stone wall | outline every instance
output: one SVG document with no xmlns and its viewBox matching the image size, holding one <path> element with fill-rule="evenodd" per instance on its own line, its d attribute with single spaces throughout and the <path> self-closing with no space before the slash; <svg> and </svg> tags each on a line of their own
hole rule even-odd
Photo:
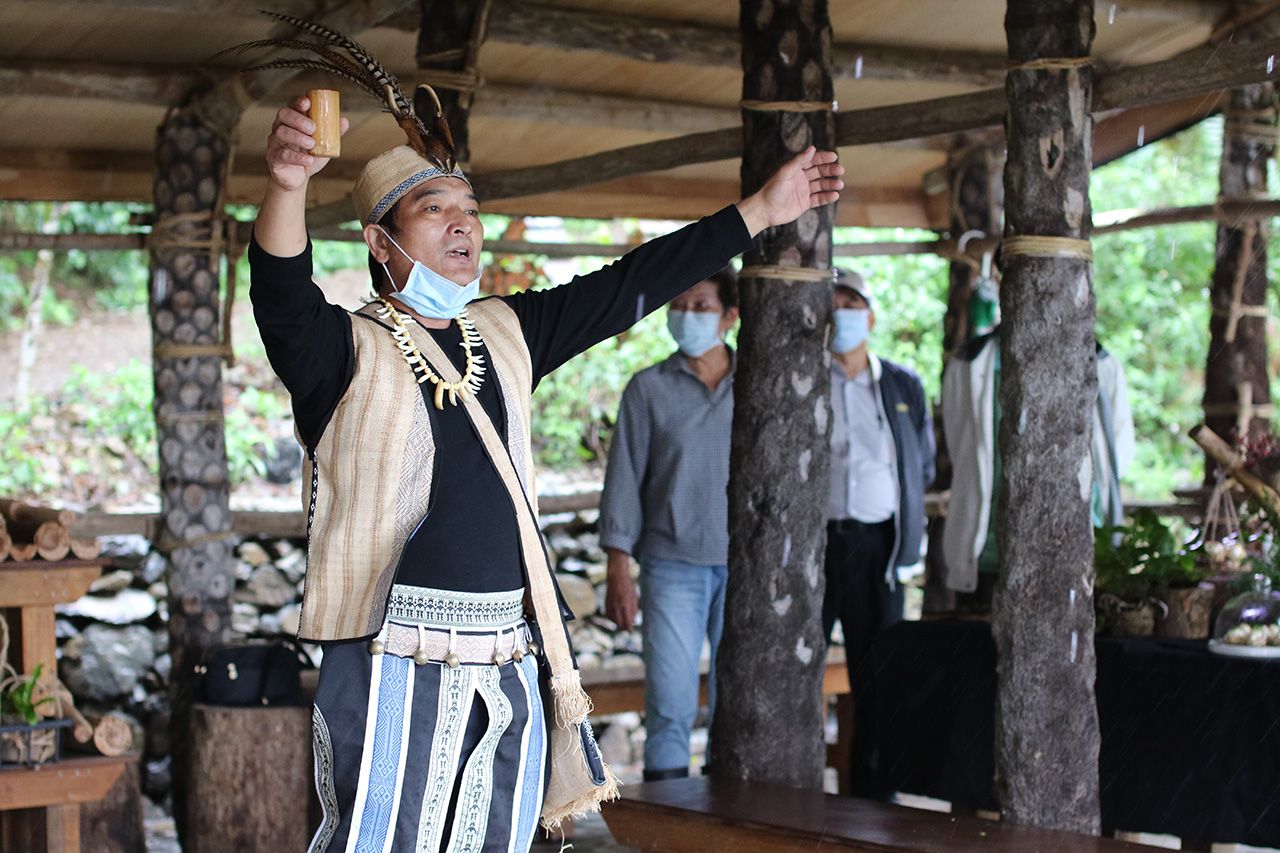
<svg viewBox="0 0 1280 853">
<path fill-rule="evenodd" d="M 165 561 L 142 536 L 104 538 L 104 552 L 114 563 L 81 600 L 58 608 L 59 673 L 83 710 L 123 712 L 134 724 L 143 752 L 143 791 L 155 802 L 165 804 L 169 793 L 169 711 L 168 682 L 172 663 L 167 650 Z M 544 517 L 543 528 L 558 565 L 561 587 L 577 618 L 570 627 L 582 668 L 612 668 L 640 664 L 639 632 L 619 632 L 603 615 L 605 572 L 605 556 L 599 545 L 595 510 Z M 296 636 L 305 564 L 305 543 L 300 540 L 247 538 L 235 547 L 236 592 L 232 623 L 237 638 Z M 599 720 L 601 741 L 613 761 L 624 768 L 639 760 L 639 715 L 625 714 Z M 306 646 L 317 665 L 323 655 L 319 647 Z"/>
</svg>

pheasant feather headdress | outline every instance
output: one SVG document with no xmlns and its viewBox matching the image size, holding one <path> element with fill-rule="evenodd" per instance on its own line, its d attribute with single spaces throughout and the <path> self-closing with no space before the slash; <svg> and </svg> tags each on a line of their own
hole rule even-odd
<svg viewBox="0 0 1280 853">
<path fill-rule="evenodd" d="M 434 108 L 425 120 L 415 109 L 413 98 L 406 97 L 396 77 L 379 63 L 366 48 L 333 28 L 277 12 L 261 10 L 263 14 L 288 24 L 318 39 L 311 42 L 302 37 L 268 38 L 244 43 L 223 52 L 241 52 L 270 47 L 311 52 L 315 57 L 281 58 L 248 67 L 245 71 L 291 68 L 323 72 L 354 83 L 380 103 L 384 111 L 390 113 L 407 137 L 407 143 L 380 154 L 368 163 L 355 184 L 352 195 L 358 217 L 364 223 L 375 223 L 408 191 L 424 181 L 439 177 L 455 177 L 470 183 L 456 163 L 453 140 L 438 99 L 432 88 L 424 84 L 417 89 L 425 92 Z"/>
</svg>

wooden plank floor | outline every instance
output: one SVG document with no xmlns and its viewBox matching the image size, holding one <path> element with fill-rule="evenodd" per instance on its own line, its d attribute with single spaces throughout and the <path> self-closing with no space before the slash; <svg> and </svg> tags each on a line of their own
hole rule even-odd
<svg viewBox="0 0 1280 853">
<path fill-rule="evenodd" d="M 812 850 L 915 851 L 926 853 L 1106 853 L 1155 849 L 1145 845 L 989 821 L 973 817 L 921 811 L 883 803 L 829 795 L 781 786 L 704 778 L 687 778 L 625 787 L 623 800 L 605 805 L 603 814 L 618 843 L 641 850 L 668 853 L 705 853 L 709 851 L 740 853 L 789 853 Z"/>
</svg>

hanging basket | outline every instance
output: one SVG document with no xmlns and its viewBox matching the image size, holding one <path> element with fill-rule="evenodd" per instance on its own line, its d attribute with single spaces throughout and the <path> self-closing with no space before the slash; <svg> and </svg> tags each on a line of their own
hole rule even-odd
<svg viewBox="0 0 1280 853">
<path fill-rule="evenodd" d="M 72 721 L 68 719 L 55 719 L 43 721 L 32 726 L 22 723 L 9 724 L 8 719 L 0 728 L 0 768 L 19 765 L 28 767 L 55 762 L 61 759 L 61 730 L 72 726 Z"/>
<path fill-rule="evenodd" d="M 1245 553 L 1243 546 L 1243 536 L 1239 521 L 1239 511 L 1231 495 L 1236 481 L 1220 472 L 1206 504 L 1200 549 L 1197 562 L 1210 575 L 1235 575 L 1244 570 Z"/>
</svg>

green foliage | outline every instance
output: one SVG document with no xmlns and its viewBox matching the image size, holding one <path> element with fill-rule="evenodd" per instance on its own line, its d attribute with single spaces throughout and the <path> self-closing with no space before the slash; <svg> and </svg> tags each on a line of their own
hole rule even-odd
<svg viewBox="0 0 1280 853">
<path fill-rule="evenodd" d="M 265 391 L 253 386 L 242 388 L 237 398 L 227 406 L 225 425 L 225 443 L 232 484 L 266 476 L 266 460 L 263 451 L 269 449 L 274 439 L 269 424 L 285 419 L 289 414 L 287 402 L 283 395 L 269 390 Z"/>
<path fill-rule="evenodd" d="M 1209 335 L 1209 285 L 1214 263 L 1215 231 L 1213 223 L 1197 223 L 1104 235 L 1094 240 L 1098 338 L 1124 366 L 1138 441 L 1136 459 L 1125 479 L 1126 490 L 1137 497 L 1152 498 L 1169 494 L 1172 489 L 1201 481 L 1204 457 L 1186 437 L 1187 430 L 1202 419 L 1200 404 Z M 1097 171 L 1090 187 L 1095 212 L 1202 204 L 1217 196 L 1217 173 L 1221 143 L 1221 121 L 1214 119 L 1138 151 Z"/>
<path fill-rule="evenodd" d="M 1100 592 L 1110 593 L 1124 600 L 1136 601 L 1170 588 L 1193 586 L 1204 579 L 1204 573 L 1197 565 L 1196 553 L 1183 544 L 1172 525 L 1164 522 L 1150 509 L 1136 511 L 1128 524 L 1095 529 L 1096 588 Z"/>
<path fill-rule="evenodd" d="M 543 379 L 532 398 L 532 428 L 536 457 L 539 464 L 561 470 L 604 459 L 622 391 L 634 373 L 669 356 L 676 349 L 665 328 L 665 311 L 660 311 L 639 323 L 623 336 L 603 341 L 577 358 L 568 366 Z"/>
<path fill-rule="evenodd" d="M 126 481 L 140 467 L 154 471 L 155 449 L 155 430 L 151 407 L 152 394 L 150 369 L 134 359 L 122 367 L 114 377 L 104 377 L 77 365 L 59 394 L 34 398 L 25 411 L 0 410 L 0 493 L 37 496 L 53 493 L 83 492 L 77 482 L 91 479 L 94 499 L 106 497 L 116 482 Z"/>
<path fill-rule="evenodd" d="M 42 313 L 44 321 L 52 325 L 68 325 L 86 310 L 133 310 L 146 305 L 147 260 L 143 253 L 134 251 L 89 252 L 75 251 L 54 253 L 49 288 L 45 293 Z M 0 202 L 0 228 L 31 233 L 44 230 L 53 232 L 124 233 L 130 230 L 129 217 L 145 209 L 145 205 L 110 203 L 30 203 Z M 20 327 L 28 305 L 31 272 L 38 258 L 35 251 L 0 254 L 0 333 Z"/>
<path fill-rule="evenodd" d="M 157 457 L 151 367 L 135 359 L 122 366 L 113 376 L 103 376 L 77 364 L 60 393 L 34 398 L 27 410 L 0 409 L 0 494 L 49 495 L 86 502 L 102 501 L 137 484 L 140 477 L 154 483 Z M 232 485 L 264 475 L 263 448 L 270 446 L 288 412 L 286 397 L 269 382 L 265 387 L 224 385 L 226 403 L 225 438 Z"/>
<path fill-rule="evenodd" d="M 1202 479 L 1202 456 L 1184 434 L 1199 419 L 1209 320 L 1208 288 L 1214 260 L 1215 225 L 1198 223 L 1101 236 L 1094 243 L 1098 338 L 1124 365 L 1138 438 L 1137 457 L 1124 481 L 1126 497 L 1157 498 Z M 115 377 L 78 373 L 63 392 L 36 403 L 23 415 L 0 407 L 0 492 L 48 493 L 106 460 L 106 478 L 122 471 L 110 461 L 120 455 L 57 443 L 49 418 L 155 468 L 150 368 L 132 364 Z M 633 373 L 667 356 L 673 349 L 660 311 L 622 337 L 602 343 L 541 383 L 534 398 L 535 442 L 540 463 L 563 469 L 602 457 L 622 389 Z M 931 256 L 838 259 L 839 265 L 859 270 L 876 288 L 876 326 L 871 335 L 872 350 L 917 370 L 931 399 L 938 398 L 941 369 L 941 336 L 947 284 L 947 261 Z M 1217 196 L 1222 121 L 1215 118 L 1100 168 L 1091 177 L 1091 204 L 1094 212 L 1202 204 Z M 52 285 L 44 303 L 45 321 L 57 325 L 102 309 L 145 311 L 147 259 L 141 252 L 68 252 L 55 255 Z M 265 380 L 237 388 L 228 382 L 227 452 L 235 481 L 254 478 L 263 468 L 259 450 L 287 419 L 285 399 Z M 98 204 L 0 203 L 0 228 L 37 232 L 52 218 L 57 231 L 122 232 L 139 205 Z M 18 327 L 26 310 L 34 252 L 0 254 L 0 332 Z M 367 256 L 362 243 L 316 242 L 313 266 L 318 277 L 346 268 L 364 270 Z M 638 227 L 635 221 L 562 220 L 561 225 L 571 241 L 608 243 L 624 240 Z M 932 239 L 937 235 L 920 230 L 840 228 L 835 242 Z M 236 340 L 239 356 L 261 362 L 262 348 L 253 335 Z M 487 236 L 498 239 L 510 221 L 507 216 L 484 215 Z M 1269 259 L 1271 281 L 1280 287 L 1280 252 L 1273 246 Z M 241 260 L 238 299 L 247 299 L 248 269 Z M 250 206 L 232 211 L 242 221 L 255 215 Z M 1280 398 L 1280 371 L 1274 371 L 1273 397 Z M 597 268 L 599 259 L 582 259 L 582 271 Z"/>
<path fill-rule="evenodd" d="M 28 725 L 35 726 L 40 720 L 40 715 L 37 709 L 44 704 L 55 701 L 54 696 L 46 696 L 38 700 L 33 699 L 35 690 L 44 665 L 38 664 L 31 675 L 5 688 L 0 694 L 0 718 L 20 718 Z"/>
<path fill-rule="evenodd" d="M 876 324 L 869 337 L 869 347 L 877 354 L 917 370 L 929 399 L 937 399 L 940 393 L 942 362 L 942 319 L 945 314 L 948 283 L 948 261 L 932 255 L 849 258 L 837 260 L 837 265 L 858 271 L 872 287 Z M 837 243 L 871 242 L 883 240 L 900 241 L 920 241 L 937 239 L 932 232 L 908 229 L 837 228 L 835 238 Z"/>
</svg>

